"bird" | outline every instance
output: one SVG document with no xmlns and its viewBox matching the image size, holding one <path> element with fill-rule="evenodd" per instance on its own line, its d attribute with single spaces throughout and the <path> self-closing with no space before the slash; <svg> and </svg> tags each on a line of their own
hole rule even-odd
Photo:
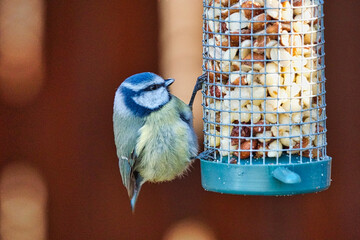
<svg viewBox="0 0 360 240">
<path fill-rule="evenodd" d="M 193 122 L 192 107 L 196 93 L 201 89 L 202 84 L 206 78 L 205 74 L 199 77 L 194 89 L 189 105 L 170 93 L 169 86 L 175 81 L 172 78 L 166 79 L 152 72 L 141 72 L 133 75 L 125 79 L 116 90 L 113 109 L 113 120 L 114 136 L 117 154 L 119 161 L 119 166 L 122 182 L 126 189 L 130 200 L 131 207 L 133 212 L 142 186 L 145 182 L 151 182 L 155 183 L 160 182 L 170 181 L 184 174 L 188 169 L 192 161 L 196 158 L 198 151 L 198 141 L 193 126 Z"/>
</svg>

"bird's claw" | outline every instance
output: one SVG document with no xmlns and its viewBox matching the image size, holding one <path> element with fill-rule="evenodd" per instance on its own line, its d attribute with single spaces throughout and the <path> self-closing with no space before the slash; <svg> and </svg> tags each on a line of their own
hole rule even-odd
<svg viewBox="0 0 360 240">
<path fill-rule="evenodd" d="M 198 77 L 197 79 L 196 86 L 194 90 L 195 92 L 195 90 L 198 91 L 202 89 L 202 85 L 207 81 L 207 73 L 204 73 L 204 74 Z"/>
<path fill-rule="evenodd" d="M 208 150 L 207 150 L 197 155 L 195 158 L 198 159 L 206 160 L 211 161 L 216 161 L 216 158 L 214 156 L 215 150 L 210 149 Z"/>
<path fill-rule="evenodd" d="M 194 88 L 189 104 L 189 105 L 192 110 L 192 106 L 193 104 L 195 99 L 196 93 L 202 89 L 202 85 L 207 81 L 207 75 L 206 73 L 202 75 L 197 78 L 197 81 Z"/>
</svg>

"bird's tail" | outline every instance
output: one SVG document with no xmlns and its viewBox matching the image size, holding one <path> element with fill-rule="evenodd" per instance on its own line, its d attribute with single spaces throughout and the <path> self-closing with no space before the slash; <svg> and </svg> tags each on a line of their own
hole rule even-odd
<svg viewBox="0 0 360 240">
<path fill-rule="evenodd" d="M 132 196 L 130 198 L 130 202 L 133 214 L 135 210 L 135 207 L 137 200 L 139 194 L 141 189 L 142 185 L 144 182 L 142 178 L 143 177 L 138 176 L 137 175 L 136 180 Z"/>
<path fill-rule="evenodd" d="M 134 193 L 132 197 L 130 200 L 130 202 L 133 214 L 135 211 L 135 207 L 138 196 L 140 192 L 140 188 L 139 189 L 135 189 L 134 192 Z"/>
</svg>

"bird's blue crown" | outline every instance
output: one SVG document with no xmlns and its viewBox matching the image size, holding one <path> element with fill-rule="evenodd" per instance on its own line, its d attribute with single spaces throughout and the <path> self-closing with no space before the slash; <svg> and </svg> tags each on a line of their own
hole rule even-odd
<svg viewBox="0 0 360 240">
<path fill-rule="evenodd" d="M 160 77 L 159 76 L 151 72 L 145 72 L 141 73 L 135 74 L 127 78 L 125 81 L 126 82 L 129 84 L 136 86 L 137 85 L 141 85 L 146 83 L 158 77 Z"/>
</svg>

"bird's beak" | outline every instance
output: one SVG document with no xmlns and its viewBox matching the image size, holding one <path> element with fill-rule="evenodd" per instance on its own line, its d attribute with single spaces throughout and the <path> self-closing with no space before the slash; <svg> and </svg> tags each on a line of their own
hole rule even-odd
<svg viewBox="0 0 360 240">
<path fill-rule="evenodd" d="M 176 80 L 174 79 L 165 79 L 165 86 L 168 87 Z"/>
</svg>

